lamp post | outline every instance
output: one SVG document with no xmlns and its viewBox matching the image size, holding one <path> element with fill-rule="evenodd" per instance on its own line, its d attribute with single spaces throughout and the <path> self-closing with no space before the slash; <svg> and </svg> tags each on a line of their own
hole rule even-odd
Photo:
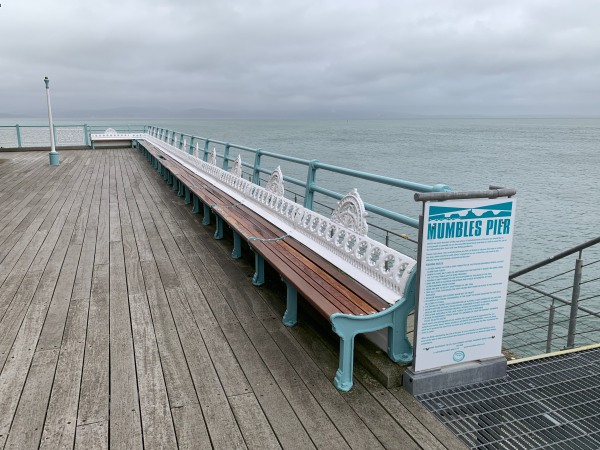
<svg viewBox="0 0 600 450">
<path fill-rule="evenodd" d="M 55 145 L 53 122 L 51 108 L 51 104 L 49 88 L 49 81 L 48 77 L 45 77 L 44 80 L 46 88 L 46 93 L 48 110 L 48 114 L 50 135 L 51 150 L 49 154 L 50 165 L 57 166 L 60 164 L 59 154 L 56 150 Z"/>
</svg>

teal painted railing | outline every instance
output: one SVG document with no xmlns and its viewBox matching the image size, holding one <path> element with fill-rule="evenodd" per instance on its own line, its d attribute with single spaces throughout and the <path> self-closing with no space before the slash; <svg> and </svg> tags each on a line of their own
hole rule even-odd
<svg viewBox="0 0 600 450">
<path fill-rule="evenodd" d="M 49 127 L 36 125 L 18 125 L 0 126 L 0 148 L 21 148 L 44 147 L 50 147 Z M 86 146 L 90 146 L 90 141 L 89 137 L 90 133 L 97 133 L 105 131 L 108 128 L 112 128 L 119 132 L 144 132 L 144 126 L 113 126 L 78 124 L 66 124 L 64 125 L 54 125 L 55 147 Z"/>
<path fill-rule="evenodd" d="M 266 183 L 267 179 L 260 176 L 269 176 L 278 165 L 282 167 L 286 189 L 286 196 L 303 203 L 305 207 L 314 210 L 334 209 L 335 202 L 343 197 L 348 192 L 340 192 L 317 182 L 317 175 L 330 182 L 333 176 L 346 178 L 346 184 L 340 179 L 337 185 L 356 184 L 357 180 L 363 180 L 375 185 L 376 192 L 380 192 L 381 188 L 397 188 L 414 192 L 431 192 L 450 191 L 450 187 L 444 184 L 428 185 L 370 173 L 324 163 L 317 160 L 311 160 L 263 150 L 205 137 L 193 135 L 155 126 L 146 126 L 145 131 L 167 143 L 207 161 L 212 152 L 209 148 L 214 147 L 220 166 L 227 171 L 231 162 L 235 161 L 238 155 L 244 153 L 242 157 L 243 175 L 256 184 Z M 365 208 L 370 214 L 371 219 L 369 223 L 373 237 L 393 247 L 403 247 L 400 251 L 406 251 L 407 236 L 398 225 L 407 226 L 411 229 L 418 229 L 418 219 L 372 203 L 365 202 Z M 299 187 L 300 191 L 290 190 L 289 185 Z M 322 196 L 323 201 L 315 200 L 315 194 Z M 416 246 L 411 246 L 410 251 L 416 254 Z M 270 164 L 264 164 L 267 157 Z M 389 191 L 386 195 L 395 195 Z M 409 201 L 415 204 L 411 197 Z"/>
</svg>

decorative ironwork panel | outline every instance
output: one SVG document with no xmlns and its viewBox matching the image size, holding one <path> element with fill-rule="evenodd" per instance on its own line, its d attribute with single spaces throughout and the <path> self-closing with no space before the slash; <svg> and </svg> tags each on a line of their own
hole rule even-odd
<svg viewBox="0 0 600 450">
<path fill-rule="evenodd" d="M 0 148 L 15 148 L 18 146 L 16 128 L 14 127 L 5 127 L 7 128 L 2 127 L 0 130 Z"/>
<path fill-rule="evenodd" d="M 23 127 L 20 129 L 21 135 L 21 139 L 22 147 L 50 147 L 50 138 L 49 127 Z"/>
<path fill-rule="evenodd" d="M 56 127 L 55 132 L 55 138 L 57 146 L 76 146 L 85 144 L 85 135 L 83 127 Z"/>
</svg>

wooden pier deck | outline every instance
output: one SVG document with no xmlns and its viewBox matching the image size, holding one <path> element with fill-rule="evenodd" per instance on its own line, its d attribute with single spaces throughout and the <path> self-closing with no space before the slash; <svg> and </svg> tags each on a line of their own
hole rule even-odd
<svg viewBox="0 0 600 450">
<path fill-rule="evenodd" d="M 0 153 L 0 449 L 134 449 L 277 448 L 449 449 L 464 448 L 457 438 L 401 388 L 385 389 L 357 363 L 355 387 L 348 393 L 339 393 L 331 383 L 337 366 L 337 343 L 303 316 L 299 325 L 289 330 L 280 321 L 285 301 L 269 288 L 256 288 L 251 285 L 252 266 L 230 259 L 230 247 L 212 239 L 212 229 L 204 227 L 140 154 L 133 149 L 60 151 L 61 166 L 50 167 L 47 152 Z"/>
</svg>

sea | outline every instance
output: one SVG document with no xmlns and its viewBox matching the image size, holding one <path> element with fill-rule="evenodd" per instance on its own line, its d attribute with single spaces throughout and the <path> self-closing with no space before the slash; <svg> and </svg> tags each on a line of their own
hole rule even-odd
<svg viewBox="0 0 600 450">
<path fill-rule="evenodd" d="M 153 125 L 194 135 L 263 150 L 322 162 L 381 175 L 430 185 L 445 184 L 455 191 L 485 190 L 491 185 L 508 187 L 517 189 L 516 223 L 511 268 L 513 272 L 600 235 L 600 196 L 598 182 L 600 175 L 600 118 L 410 118 L 393 120 L 246 120 L 171 119 L 82 121 L 70 119 L 55 122 L 113 126 L 140 124 Z M 363 200 L 412 217 L 418 217 L 421 205 L 414 201 L 412 192 L 318 171 L 317 184 L 344 193 L 356 186 Z M 306 180 L 306 170 L 282 163 L 283 174 Z M 600 249 L 594 248 L 583 252 L 585 262 L 600 260 Z M 38 121 L 0 120 L 0 125 L 27 124 L 44 124 Z M 588 286 L 587 297 L 600 291 L 600 283 L 596 281 Z M 416 231 L 409 228 L 394 230 L 416 240 Z M 600 298 L 596 297 L 588 301 L 590 308 L 600 310 Z M 251 155 L 241 152 L 243 161 L 251 163 Z M 544 278 L 552 274 L 545 268 L 538 277 Z M 264 165 L 280 163 L 264 158 Z M 594 274 L 600 263 L 588 269 Z M 560 289 L 562 285 L 554 285 L 553 289 Z"/>
</svg>

